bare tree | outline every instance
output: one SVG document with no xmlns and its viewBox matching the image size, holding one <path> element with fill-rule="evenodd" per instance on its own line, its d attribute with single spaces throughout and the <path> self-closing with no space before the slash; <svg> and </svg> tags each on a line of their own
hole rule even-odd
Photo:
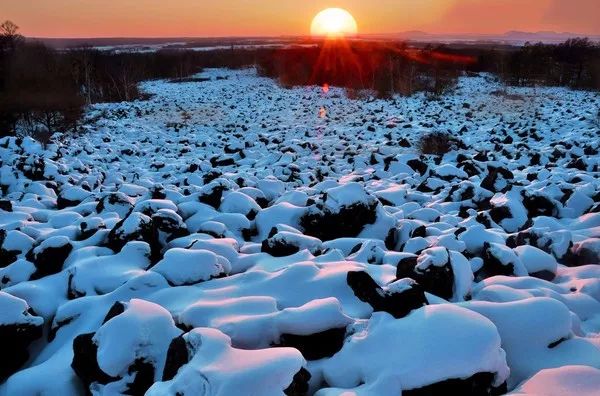
<svg viewBox="0 0 600 396">
<path fill-rule="evenodd" d="M 22 41 L 24 37 L 19 34 L 19 27 L 10 21 L 4 21 L 0 26 L 0 53 L 9 53 L 15 50 L 16 45 Z"/>
<path fill-rule="evenodd" d="M 12 37 L 16 36 L 18 31 L 19 27 L 11 21 L 7 20 L 0 25 L 0 31 L 2 36 Z"/>
</svg>

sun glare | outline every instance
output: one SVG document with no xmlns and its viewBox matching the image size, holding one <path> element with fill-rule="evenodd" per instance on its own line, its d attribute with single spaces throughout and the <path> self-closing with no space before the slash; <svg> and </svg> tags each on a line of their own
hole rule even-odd
<svg viewBox="0 0 600 396">
<path fill-rule="evenodd" d="M 313 19 L 311 27 L 311 35 L 318 37 L 343 37 L 355 35 L 358 33 L 357 23 L 353 16 L 346 10 L 339 8 L 329 8 L 318 13 Z"/>
</svg>

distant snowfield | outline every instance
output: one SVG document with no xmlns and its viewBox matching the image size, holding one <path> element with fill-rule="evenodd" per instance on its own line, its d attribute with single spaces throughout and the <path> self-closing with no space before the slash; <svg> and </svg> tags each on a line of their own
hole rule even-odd
<svg viewBox="0 0 600 396">
<path fill-rule="evenodd" d="M 392 100 L 349 100 L 341 89 L 301 88 L 286 90 L 248 70 L 209 70 L 201 75 L 212 81 L 183 83 L 153 81 L 142 84 L 151 100 L 95 106 L 88 112 L 84 135 L 62 137 L 44 149 L 31 139 L 0 139 L 0 342 L 5 353 L 0 366 L 0 395 L 142 395 L 500 395 L 597 395 L 600 381 L 600 133 L 595 121 L 600 103 L 599 94 L 550 88 L 510 88 L 508 95 L 488 76 L 462 78 L 456 92 L 436 101 L 420 95 Z M 442 157 L 419 155 L 418 138 L 431 131 L 449 131 L 467 146 Z"/>
</svg>

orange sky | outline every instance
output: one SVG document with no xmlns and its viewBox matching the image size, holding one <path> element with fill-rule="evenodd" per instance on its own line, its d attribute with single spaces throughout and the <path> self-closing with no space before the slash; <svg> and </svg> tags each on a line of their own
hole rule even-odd
<svg viewBox="0 0 600 396">
<path fill-rule="evenodd" d="M 328 7 L 342 7 L 350 11 L 357 19 L 360 33 L 389 33 L 413 30 L 421 30 L 433 33 L 502 33 L 509 30 L 537 31 L 542 30 L 566 31 L 583 34 L 600 34 L 600 0 L 339 0 L 335 1 L 315 0 L 0 0 L 0 20 L 9 19 L 19 25 L 24 35 L 40 37 L 135 37 L 303 35 L 308 34 L 312 17 L 319 11 Z"/>
</svg>

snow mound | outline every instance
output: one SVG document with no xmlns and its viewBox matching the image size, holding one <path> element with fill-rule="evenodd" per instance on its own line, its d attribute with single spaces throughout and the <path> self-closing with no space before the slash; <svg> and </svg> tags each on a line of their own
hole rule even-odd
<svg viewBox="0 0 600 396">
<path fill-rule="evenodd" d="M 493 323 L 482 316 L 465 309 L 447 305 L 421 307 L 403 319 L 397 320 L 385 313 L 377 313 L 366 323 L 356 326 L 352 335 L 338 354 L 323 364 L 323 378 L 332 387 L 341 389 L 337 391 L 322 389 L 317 395 L 343 394 L 342 389 L 349 391 L 364 384 L 371 392 L 383 395 L 399 394 L 404 390 L 412 390 L 421 388 L 450 379 L 468 379 L 480 373 L 489 373 L 488 387 L 501 387 L 508 377 L 509 369 L 506 363 L 504 350 L 500 347 L 500 337 Z M 367 365 L 361 364 L 364 359 L 372 363 Z M 362 356 L 356 360 L 354 356 Z M 422 370 L 425 365 L 428 369 Z"/>
</svg>

